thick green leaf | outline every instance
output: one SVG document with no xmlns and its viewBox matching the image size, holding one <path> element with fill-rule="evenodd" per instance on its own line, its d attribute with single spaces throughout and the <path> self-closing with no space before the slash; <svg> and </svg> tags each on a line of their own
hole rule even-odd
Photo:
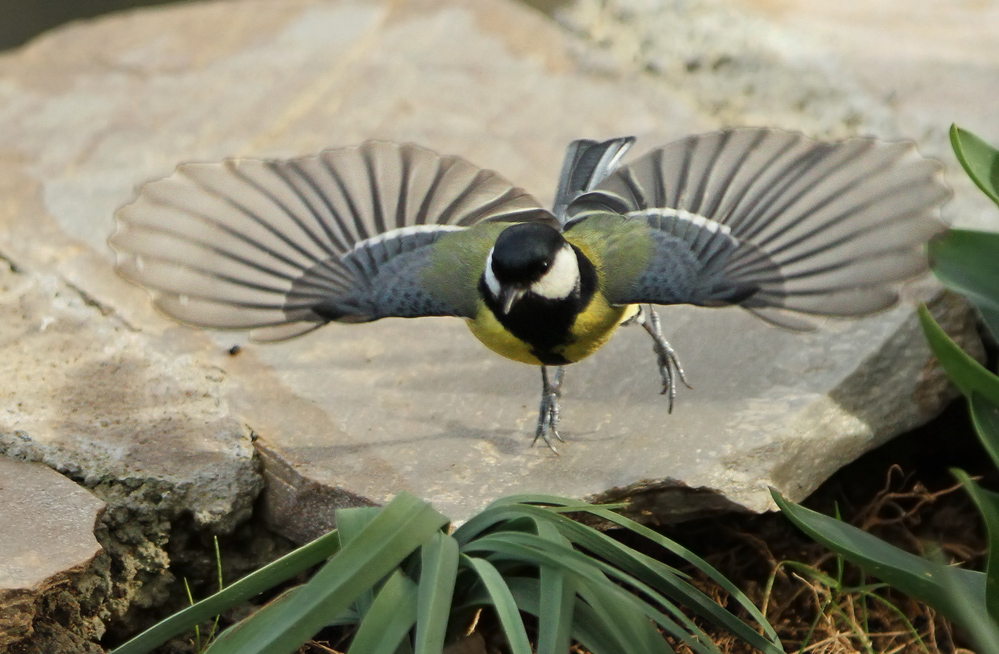
<svg viewBox="0 0 999 654">
<path fill-rule="evenodd" d="M 540 600 L 539 633 L 537 647 L 538 654 L 564 654 L 569 651 L 576 596 L 574 577 L 563 570 L 550 566 L 540 566 Z M 539 537 L 549 542 L 554 546 L 567 550 L 571 549 L 571 544 L 557 529 L 551 522 L 538 520 L 537 531 Z"/>
<path fill-rule="evenodd" d="M 999 314 L 999 233 L 953 229 L 928 243 L 928 249 L 934 273 L 943 283 L 954 290 L 967 296 L 981 310 L 983 317 L 994 334 L 999 335 L 999 325 L 995 322 Z"/>
<path fill-rule="evenodd" d="M 783 654 L 774 630 L 751 601 L 728 580 L 692 552 L 646 527 L 601 507 L 550 496 L 528 496 L 547 503 L 561 502 L 573 511 L 586 512 L 645 536 L 666 549 L 688 560 L 729 591 L 732 597 L 760 622 L 771 639 L 762 636 L 703 593 L 686 582 L 687 576 L 661 563 L 632 550 L 599 531 L 576 522 L 545 507 L 499 501 L 471 519 L 454 533 L 459 542 L 470 543 L 479 534 L 504 522 L 526 515 L 553 522 L 566 537 L 642 581 L 659 590 L 672 599 L 725 629 L 768 654 Z"/>
<path fill-rule="evenodd" d="M 959 161 L 976 185 L 995 202 L 999 204 L 999 152 L 987 143 L 972 133 L 952 125 L 950 132 L 952 146 Z"/>
<path fill-rule="evenodd" d="M 591 591 L 597 593 L 610 593 L 615 596 L 623 592 L 622 588 L 608 581 L 609 577 L 651 599 L 669 612 L 668 616 L 643 599 L 627 594 L 631 606 L 630 610 L 644 615 L 672 635 L 687 643 L 693 651 L 703 654 L 717 654 L 718 650 L 704 632 L 667 599 L 652 588 L 619 569 L 598 559 L 530 534 L 497 532 L 474 541 L 466 549 L 470 551 L 492 552 L 502 557 L 535 564 L 543 570 L 547 568 L 562 570 L 566 574 L 580 577 Z M 494 555 L 491 560 L 495 562 L 503 560 Z"/>
<path fill-rule="evenodd" d="M 632 595 L 623 591 L 605 579 L 600 585 L 594 585 L 584 581 L 580 583 L 578 591 L 580 596 L 604 622 L 605 628 L 610 629 L 614 639 L 623 644 L 623 651 L 632 654 L 668 654 L 672 652 L 664 639 L 654 625 L 639 608 L 639 600 Z"/>
<path fill-rule="evenodd" d="M 999 625 L 999 494 L 983 489 L 964 472 L 960 470 L 952 470 L 953 474 L 957 477 L 976 504 L 985 522 L 989 540 L 989 548 L 985 584 L 986 608 L 996 625 Z"/>
<path fill-rule="evenodd" d="M 990 455 L 997 467 L 999 467 L 999 406 L 977 393 L 973 393 L 970 399 L 971 414 L 976 431 L 981 441 Z"/>
<path fill-rule="evenodd" d="M 999 652 L 999 627 L 987 616 L 979 617 L 987 612 L 982 610 L 982 606 L 978 597 L 967 594 L 961 586 L 945 578 L 942 584 L 942 589 L 948 600 L 960 614 L 969 617 L 962 624 L 965 632 L 976 647 L 976 651 L 983 654 Z"/>
<path fill-rule="evenodd" d="M 338 531 L 342 547 L 346 546 L 350 541 L 354 539 L 373 521 L 380 511 L 380 507 L 355 507 L 336 510 L 335 514 Z M 370 608 L 374 598 L 374 588 L 370 588 L 361 594 L 355 602 L 354 607 L 360 619 L 364 618 Z"/>
<path fill-rule="evenodd" d="M 517 604 L 507 584 L 495 566 L 485 559 L 463 555 L 461 557 L 464 563 L 472 568 L 477 573 L 490 597 L 495 610 L 499 618 L 513 654 L 533 654 Z"/>
<path fill-rule="evenodd" d="M 572 636 L 587 650 L 595 654 L 620 654 L 627 651 L 622 643 L 615 640 L 611 634 L 611 628 L 584 602 L 577 597 L 572 628 Z M 540 618 L 541 611 L 539 582 L 537 578 L 511 577 L 506 580 L 509 588 L 520 610 Z M 489 596 L 483 590 L 468 596 L 467 601 L 469 606 L 479 606 L 491 603 Z"/>
<path fill-rule="evenodd" d="M 985 574 L 935 563 L 904 551 L 844 522 L 821 514 L 787 501 L 775 490 L 771 489 L 771 493 L 783 513 L 800 529 L 817 541 L 873 575 L 905 593 L 933 607 L 952 621 L 962 623 L 969 617 L 956 605 L 947 589 L 952 588 L 972 598 L 980 610 L 972 619 L 989 619 L 985 607 Z"/>
<path fill-rule="evenodd" d="M 702 615 L 765 652 L 783 653 L 776 632 L 752 601 L 728 579 L 700 557 L 681 545 L 632 520 L 594 506 L 592 514 L 639 534 L 693 565 L 725 590 L 763 629 L 770 640 L 765 639 L 723 608 L 719 606 L 708 598 L 708 604 L 702 604 L 700 600 L 707 596 L 692 596 L 688 598 L 705 611 Z M 687 607 L 687 597 L 682 601 Z M 659 567 L 664 565 L 656 561 Z"/>
<path fill-rule="evenodd" d="M 981 313 L 983 321 L 986 325 L 994 338 L 999 340 L 999 308 L 995 308 L 986 306 L 978 305 L 979 310 Z"/>
<path fill-rule="evenodd" d="M 238 632 L 248 627 L 246 626 L 268 621 L 270 615 L 276 614 L 281 611 L 289 602 L 293 600 L 296 594 L 301 590 L 302 586 L 296 586 L 283 592 L 269 602 L 250 616 L 226 629 L 219 635 L 219 639 L 226 638 L 231 638 Z M 205 651 L 211 651 L 210 647 Z"/>
<path fill-rule="evenodd" d="M 417 620 L 418 589 L 416 584 L 399 570 L 395 570 L 388 578 L 377 594 L 353 639 L 346 654 L 385 654 L 396 651 Z"/>
<path fill-rule="evenodd" d="M 324 535 L 250 574 L 219 592 L 167 618 L 114 650 L 112 654 L 146 654 L 171 639 L 247 600 L 292 578 L 337 553 L 340 549 L 338 532 L 334 531 Z"/>
<path fill-rule="evenodd" d="M 252 615 L 243 628 L 231 634 L 224 634 L 206 651 L 211 654 L 289 654 L 293 652 L 324 626 L 341 613 L 363 593 L 388 574 L 449 521 L 425 503 L 406 493 L 399 493 L 364 530 L 318 571 L 308 583 L 300 588 L 294 597 L 268 616 L 268 620 L 255 620 Z"/>
<path fill-rule="evenodd" d="M 416 654 L 431 654 L 441 651 L 445 640 L 459 562 L 459 544 L 451 537 L 439 531 L 421 547 L 421 562 L 418 599 L 418 617 L 416 625 Z"/>
<path fill-rule="evenodd" d="M 977 393 L 993 403 L 999 405 L 999 378 L 990 372 L 966 353 L 947 335 L 930 314 L 924 304 L 919 309 L 919 318 L 931 349 L 950 378 L 966 397 L 971 397 L 972 393 Z"/>
</svg>

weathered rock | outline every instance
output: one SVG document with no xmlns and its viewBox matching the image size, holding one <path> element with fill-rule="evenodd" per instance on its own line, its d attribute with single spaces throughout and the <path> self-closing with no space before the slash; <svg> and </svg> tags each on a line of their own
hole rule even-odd
<svg viewBox="0 0 999 654">
<path fill-rule="evenodd" d="M 945 162 L 954 173 L 947 179 L 957 193 L 944 212 L 956 225 L 999 231 L 999 218 L 994 205 L 980 193 L 956 165 L 946 133 L 954 122 L 997 144 L 999 127 L 994 119 L 994 95 L 999 79 L 999 50 L 994 31 L 999 11 L 992 3 L 954 3 L 942 0 L 914 5 L 906 0 L 817 2 L 806 0 L 577 0 L 560 4 L 551 11 L 564 26 L 598 44 L 599 56 L 591 50 L 578 51 L 577 58 L 588 66 L 619 73 L 640 71 L 697 107 L 699 112 L 729 125 L 778 125 L 812 134 L 839 137 L 858 134 L 917 140 L 923 153 Z"/>
<path fill-rule="evenodd" d="M 105 587 L 86 612 L 100 619 L 122 619 L 129 611 L 161 605 L 174 579 L 168 569 L 176 519 L 190 515 L 191 529 L 209 533 L 227 533 L 248 517 L 263 480 L 256 469 L 249 431 L 224 408 L 224 372 L 177 352 L 172 354 L 127 324 L 55 272 L 27 256 L 25 266 L 13 268 L 0 260 L 0 401 L 0 455 L 45 463 L 94 491 L 109 507 L 102 521 L 103 541 L 117 575 L 112 583 L 107 565 L 96 582 Z M 0 518 L 0 533 L 14 529 L 13 523 Z M 57 623 L 45 632 L 56 638 L 61 632 Z M 45 652 L 46 639 L 31 641 Z M 23 215 L 26 224 L 42 212 Z M 42 231 L 41 250 L 59 241 L 45 242 Z"/>
<path fill-rule="evenodd" d="M 86 631 L 96 625 L 85 624 L 78 611 L 72 610 L 79 600 L 71 597 L 66 602 L 57 596 L 80 580 L 102 549 L 94 535 L 95 524 L 105 507 L 104 503 L 91 493 L 45 466 L 0 457 L 0 612 L 0 652 L 34 634 L 37 628 L 46 633 L 54 631 L 48 624 L 36 625 L 39 609 L 45 602 L 51 602 L 78 630 Z M 48 651 L 70 654 L 95 650 L 75 634 L 62 639 L 63 646 Z M 48 636 L 38 635 L 35 639 L 53 643 Z"/>
<path fill-rule="evenodd" d="M 177 162 L 235 155 L 288 156 L 375 138 L 411 140 L 500 171 L 544 199 L 550 199 L 564 147 L 572 138 L 638 133 L 642 148 L 719 124 L 719 117 L 661 81 L 606 66 L 595 71 L 591 49 L 525 8 L 495 0 L 393 3 L 313 2 L 237 2 L 189 5 L 135 13 L 63 30 L 0 62 L 0 120 L 15 127 L 0 135 L 0 177 L 9 185 L 0 252 L 71 296 L 93 321 L 80 329 L 107 333 L 86 351 L 129 379 L 140 406 L 114 411 L 139 416 L 160 442 L 185 447 L 172 455 L 203 462 L 244 423 L 257 434 L 268 481 L 267 513 L 282 532 L 301 540 L 326 527 L 335 505 L 383 501 L 402 488 L 414 491 L 457 520 L 500 495 L 524 492 L 635 497 L 658 518 L 729 506 L 764 510 L 770 483 L 798 499 L 851 457 L 932 416 L 951 394 L 919 337 L 912 302 L 930 299 L 938 316 L 962 342 L 973 348 L 977 337 L 962 305 L 928 282 L 913 288 L 904 306 L 874 318 L 830 325 L 821 333 L 803 336 L 771 329 L 740 312 L 671 308 L 663 312 L 667 336 L 680 353 L 696 391 L 681 390 L 676 413 L 668 417 L 646 335 L 627 329 L 595 357 L 569 370 L 565 388 L 562 457 L 529 445 L 539 394 L 538 371 L 492 356 L 454 319 L 388 320 L 365 326 L 333 325 L 298 341 L 226 354 L 239 335 L 208 336 L 173 326 L 152 312 L 145 294 L 113 277 L 104 240 L 112 227 L 110 215 L 144 179 L 167 174 Z M 22 415 L 30 448 L 54 463 L 89 459 L 88 448 L 103 448 L 105 429 L 95 428 L 63 449 L 39 445 L 51 422 Z M 136 458 L 153 444 L 109 428 L 106 441 Z M 34 314 L 31 355 L 44 362 L 55 347 L 39 336 L 42 313 Z M 169 431 L 157 431 L 154 406 L 173 410 Z M 881 101 L 870 113 L 891 124 L 894 110 Z M 207 449 L 186 449 L 210 435 Z M 819 112 L 816 124 L 841 118 Z M 226 38 L 218 38 L 216 25 L 225 22 Z M 841 134 L 830 126 L 809 131 Z"/>
</svg>

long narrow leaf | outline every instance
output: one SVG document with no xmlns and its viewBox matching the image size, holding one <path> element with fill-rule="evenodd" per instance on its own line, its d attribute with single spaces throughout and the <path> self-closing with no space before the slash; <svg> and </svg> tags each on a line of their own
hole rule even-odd
<svg viewBox="0 0 999 654">
<path fill-rule="evenodd" d="M 609 577 L 655 601 L 668 610 L 672 618 L 658 610 L 648 602 L 636 596 L 628 594 L 631 613 L 641 614 L 684 642 L 695 652 L 703 654 L 718 654 L 718 650 L 707 635 L 668 600 L 653 589 L 627 573 L 600 560 L 529 534 L 499 532 L 476 540 L 465 549 L 471 551 L 492 552 L 500 555 L 536 565 L 543 570 L 547 568 L 558 569 L 579 576 L 593 592 L 608 592 L 616 595 L 624 591 L 609 581 Z M 499 560 L 495 557 L 490 558 L 495 562 Z"/>
<path fill-rule="evenodd" d="M 489 562 L 482 558 L 472 557 L 462 554 L 462 560 L 476 571 L 491 599 L 504 631 L 513 654 L 532 654 L 530 645 L 519 610 L 507 584 L 495 567 Z"/>
<path fill-rule="evenodd" d="M 729 631 L 753 646 L 769 654 L 783 654 L 774 630 L 748 598 L 728 580 L 707 563 L 685 548 L 646 527 L 615 513 L 590 506 L 588 512 L 609 522 L 617 524 L 643 536 L 692 563 L 729 592 L 731 596 L 745 606 L 764 628 L 771 639 L 765 638 L 698 589 L 684 581 L 687 577 L 669 566 L 637 552 L 602 533 L 559 515 L 551 516 L 554 522 L 570 540 L 599 556 L 641 581 L 659 590 L 680 604 Z"/>
<path fill-rule="evenodd" d="M 986 613 L 983 609 L 979 597 L 967 594 L 963 588 L 953 580 L 944 578 L 941 589 L 947 600 L 959 614 L 969 617 L 962 624 L 967 634 L 976 646 L 976 651 L 983 654 L 999 652 L 999 628 L 988 616 L 978 617 Z"/>
<path fill-rule="evenodd" d="M 729 592 L 763 627 L 769 638 L 762 636 L 699 590 L 681 580 L 688 577 L 660 562 L 649 559 L 600 532 L 543 507 L 498 502 L 465 524 L 454 534 L 467 544 L 480 533 L 501 523 L 525 515 L 552 521 L 569 539 L 649 584 L 662 590 L 678 602 L 768 654 L 782 654 L 783 650 L 773 629 L 752 602 L 728 580 L 702 559 L 673 541 L 627 518 L 593 505 L 566 501 L 574 511 L 586 512 L 642 535 L 691 562 Z M 546 502 L 555 503 L 561 498 L 542 496 Z"/>
<path fill-rule="evenodd" d="M 729 593 L 763 628 L 768 640 L 758 634 L 737 618 L 691 586 L 674 582 L 679 601 L 762 650 L 775 654 L 783 652 L 775 631 L 752 601 L 729 580 L 693 552 L 643 525 L 611 511 L 611 505 L 593 505 L 580 501 L 546 495 L 521 495 L 500 499 L 462 527 L 465 531 L 461 535 L 466 541 L 488 528 L 515 514 L 525 512 L 539 516 L 539 511 L 554 512 L 550 507 L 512 506 L 518 502 L 557 506 L 557 511 L 572 511 L 585 512 L 641 535 L 692 564 Z M 579 543 L 593 552 L 593 537 L 606 539 L 605 544 L 616 550 L 624 558 L 609 558 L 617 565 L 623 565 L 637 553 L 622 545 L 607 536 L 561 516 L 556 523 L 562 528 L 572 528 L 567 525 L 578 525 L 577 534 L 585 539 Z M 657 561 L 659 572 L 669 571 L 678 578 L 688 578 L 686 575 Z M 605 547 L 599 554 L 606 557 L 613 556 Z M 640 578 L 635 569 L 628 570 Z M 645 582 L 652 583 L 651 579 L 645 578 Z"/>
<path fill-rule="evenodd" d="M 950 132 L 952 146 L 959 161 L 976 185 L 995 202 L 999 204 L 999 152 L 987 143 L 972 133 L 952 125 Z"/>
<path fill-rule="evenodd" d="M 421 564 L 419 584 L 415 647 L 416 654 L 433 654 L 442 650 L 445 640 L 459 562 L 459 550 L 457 542 L 451 537 L 441 532 L 437 532 L 421 547 Z"/>
<path fill-rule="evenodd" d="M 417 598 L 418 592 L 416 584 L 397 569 L 389 577 L 377 594 L 352 641 L 346 654 L 386 654 L 396 651 L 417 620 Z"/>
<path fill-rule="evenodd" d="M 640 610 L 636 610 L 637 598 L 625 592 L 606 581 L 597 588 L 587 582 L 580 582 L 579 594 L 596 613 L 602 616 L 605 627 L 610 629 L 616 640 L 624 644 L 624 651 L 630 654 L 666 654 L 672 652 L 665 640 L 649 619 Z"/>
<path fill-rule="evenodd" d="M 611 630 L 593 610 L 577 597 L 574 612 L 575 617 L 572 627 L 572 637 L 593 654 L 620 654 L 627 651 L 624 645 L 611 636 Z M 507 585 L 520 610 L 540 618 L 541 611 L 540 600 L 540 586 L 537 578 L 511 577 L 506 579 Z M 483 589 L 468 594 L 461 608 L 479 607 L 485 605 L 492 605 L 491 597 Z"/>
<path fill-rule="evenodd" d="M 287 603 L 264 620 L 254 621 L 252 615 L 245 627 L 229 636 L 220 638 L 206 651 L 212 654 L 290 654 L 353 602 L 366 590 L 384 577 L 448 521 L 427 504 L 406 493 L 399 493 L 362 532 L 334 557 Z"/>
<path fill-rule="evenodd" d="M 943 330 L 932 317 L 925 306 L 920 306 L 919 311 L 919 318 L 928 341 L 933 352 L 950 378 L 966 397 L 970 397 L 975 391 L 994 404 L 999 405 L 999 377 L 993 374 L 963 351 Z"/>
<path fill-rule="evenodd" d="M 248 618 L 236 623 L 225 630 L 219 635 L 218 639 L 231 638 L 238 632 L 252 625 L 268 621 L 271 616 L 280 612 L 294 599 L 297 593 L 301 591 L 302 586 L 296 586 L 285 591 L 280 594 L 254 613 Z"/>
<path fill-rule="evenodd" d="M 576 597 L 576 587 L 573 576 L 560 569 L 549 566 L 540 566 L 540 588 L 541 614 L 539 618 L 539 631 L 537 649 L 538 654 L 567 654 L 569 650 Z M 537 535 L 554 546 L 571 550 L 571 544 L 549 521 L 537 521 Z"/>
<path fill-rule="evenodd" d="M 970 402 L 971 415 L 977 434 L 996 465 L 999 466 L 999 406 L 977 393 L 973 393 Z"/>
<path fill-rule="evenodd" d="M 989 548 L 985 581 L 985 597 L 986 609 L 995 624 L 999 626 L 999 494 L 983 489 L 964 472 L 960 470 L 952 470 L 953 474 L 958 478 L 977 506 L 985 522 L 988 534 Z"/>
<path fill-rule="evenodd" d="M 173 638 L 249 599 L 294 577 L 338 552 L 340 548 L 338 533 L 334 531 L 324 535 L 250 574 L 224 589 L 160 622 L 114 650 L 112 654 L 145 654 Z"/>
<path fill-rule="evenodd" d="M 817 541 L 885 582 L 920 601 L 930 605 L 952 621 L 961 623 L 968 618 L 955 604 L 946 589 L 952 588 L 971 598 L 974 605 L 981 607 L 974 619 L 989 619 L 985 608 L 985 574 L 948 566 L 930 561 L 904 551 L 844 522 L 807 509 L 784 499 L 777 491 L 772 489 L 772 495 L 783 513 L 801 530 Z"/>
<path fill-rule="evenodd" d="M 646 538 L 693 565 L 727 592 L 762 628 L 770 640 L 765 640 L 753 631 L 749 627 L 713 602 L 702 607 L 708 614 L 703 616 L 714 621 L 736 635 L 765 652 L 783 652 L 776 632 L 753 602 L 729 580 L 706 561 L 688 549 L 641 524 L 617 514 L 594 507 L 591 513 L 596 516 L 625 528 Z M 690 598 L 700 606 L 701 594 Z"/>
<path fill-rule="evenodd" d="M 375 518 L 381 510 L 379 507 L 354 507 L 336 510 L 336 523 L 342 547 L 346 546 L 350 541 L 355 539 Z M 369 588 L 362 593 L 354 603 L 356 611 L 362 620 L 370 608 L 374 598 L 374 588 Z"/>
</svg>

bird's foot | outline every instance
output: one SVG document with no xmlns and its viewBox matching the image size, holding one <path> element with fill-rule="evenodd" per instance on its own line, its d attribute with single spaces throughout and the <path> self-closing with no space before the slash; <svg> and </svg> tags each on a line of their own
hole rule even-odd
<svg viewBox="0 0 999 654">
<path fill-rule="evenodd" d="M 677 377 L 687 388 L 692 388 L 686 377 L 682 366 L 676 353 L 663 336 L 659 317 L 651 305 L 640 307 L 636 319 L 653 339 L 653 347 L 656 355 L 663 386 L 661 393 L 668 396 L 668 412 L 672 413 L 677 387 L 676 381 Z"/>
<path fill-rule="evenodd" d="M 553 382 L 549 382 L 548 367 L 542 366 L 542 373 L 543 387 L 537 429 L 532 445 L 536 444 L 539 439 L 543 439 L 545 443 L 553 453 L 559 454 L 552 442 L 552 438 L 565 442 L 557 432 L 557 425 L 559 418 L 559 402 L 561 385 L 564 375 L 564 366 L 559 366 L 556 371 Z"/>
</svg>

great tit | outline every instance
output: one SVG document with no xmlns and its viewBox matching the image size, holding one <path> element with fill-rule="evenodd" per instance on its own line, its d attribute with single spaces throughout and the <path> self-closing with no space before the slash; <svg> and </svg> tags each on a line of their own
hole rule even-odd
<svg viewBox="0 0 999 654">
<path fill-rule="evenodd" d="M 496 173 L 415 145 L 375 141 L 292 160 L 229 159 L 221 163 L 180 165 L 172 176 L 147 184 L 134 202 L 117 211 L 117 230 L 110 240 L 121 276 L 150 290 L 157 307 L 172 318 L 199 327 L 252 330 L 255 341 L 277 341 L 299 336 L 331 322 L 364 323 L 387 317 L 453 316 L 465 319 L 474 336 L 490 349 L 510 359 L 541 367 L 543 388 L 535 441 L 557 439 L 558 402 L 565 365 L 584 359 L 603 345 L 622 322 L 637 321 L 650 333 L 671 411 L 678 377 L 686 383 L 678 358 L 663 336 L 653 305 L 741 306 L 769 323 L 797 330 L 812 328 L 802 314 L 861 317 L 895 304 L 900 283 L 927 270 L 924 242 L 947 228 L 937 215 L 949 192 L 941 180 L 941 164 L 918 155 L 912 143 L 887 143 L 864 137 L 829 144 L 775 129 L 739 128 L 688 137 L 655 149 L 626 165 L 618 165 L 634 138 L 573 142 L 567 150 L 552 211 Z"/>
</svg>

